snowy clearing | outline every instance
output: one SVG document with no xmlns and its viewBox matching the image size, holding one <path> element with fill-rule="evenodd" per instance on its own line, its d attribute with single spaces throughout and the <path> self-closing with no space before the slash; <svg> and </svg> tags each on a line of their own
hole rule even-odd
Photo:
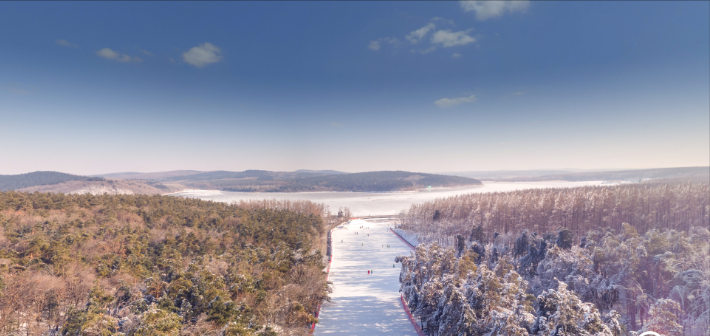
<svg viewBox="0 0 710 336">
<path fill-rule="evenodd" d="M 390 222 L 373 222 L 361 220 L 354 220 L 332 231 L 333 257 L 328 280 L 333 282 L 334 291 L 331 295 L 332 302 L 323 304 L 315 331 L 315 335 L 333 334 L 342 335 L 416 335 L 414 328 L 410 322 L 400 302 L 399 284 L 400 265 L 394 263 L 395 256 L 402 254 L 409 255 L 411 251 L 399 238 L 388 229 Z M 368 275 L 367 270 L 373 270 L 374 274 Z M 370 229 L 360 229 L 361 225 Z"/>
</svg>

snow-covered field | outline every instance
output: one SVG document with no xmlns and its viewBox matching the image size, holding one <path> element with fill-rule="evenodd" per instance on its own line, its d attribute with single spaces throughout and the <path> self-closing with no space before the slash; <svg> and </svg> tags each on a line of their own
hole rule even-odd
<svg viewBox="0 0 710 336">
<path fill-rule="evenodd" d="M 333 282 L 334 290 L 331 295 L 332 301 L 323 305 L 319 317 L 320 321 L 315 330 L 315 335 L 333 334 L 338 335 L 417 335 L 413 327 L 404 311 L 400 301 L 399 284 L 400 265 L 394 263 L 395 256 L 402 254 L 409 255 L 411 250 L 396 235 L 389 231 L 389 222 L 376 223 L 362 220 L 354 220 L 333 231 L 333 258 L 330 270 L 329 281 Z M 367 270 L 373 270 L 374 274 L 368 276 Z M 360 229 L 361 225 L 370 229 Z"/>
<path fill-rule="evenodd" d="M 384 215 L 395 215 L 410 208 L 412 204 L 417 204 L 441 198 L 464 194 L 494 192 L 502 192 L 526 189 L 547 188 L 564 188 L 591 185 L 602 185 L 601 181 L 568 182 L 562 181 L 522 182 L 492 182 L 484 181 L 484 186 L 473 186 L 450 188 L 436 188 L 432 190 L 415 192 L 390 192 L 386 193 L 364 192 L 311 192 L 289 193 L 239 192 L 235 192 L 211 190 L 194 190 L 172 193 L 171 195 L 230 203 L 232 202 L 269 199 L 284 200 L 307 200 L 327 204 L 332 212 L 337 212 L 339 207 L 348 207 L 355 216 Z"/>
</svg>

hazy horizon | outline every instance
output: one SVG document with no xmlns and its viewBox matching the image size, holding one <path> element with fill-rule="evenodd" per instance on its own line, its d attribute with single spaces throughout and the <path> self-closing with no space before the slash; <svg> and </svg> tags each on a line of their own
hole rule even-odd
<svg viewBox="0 0 710 336">
<path fill-rule="evenodd" d="M 393 170 L 430 172 L 587 169 L 617 170 L 710 165 L 710 2 L 514 2 L 484 2 L 472 7 L 468 2 L 71 2 L 1 2 L 0 12 L 0 90 L 0 175 L 52 170 L 81 175 L 180 170 L 336 170 L 350 172 Z"/>
<path fill-rule="evenodd" d="M 306 169 L 284 170 L 251 169 L 237 170 L 218 169 L 206 170 L 184 169 L 176 169 L 161 171 L 116 171 L 100 173 L 82 174 L 69 171 L 58 171 L 56 172 L 85 176 L 98 176 L 128 174 L 145 174 L 171 172 L 188 171 L 208 172 L 217 171 L 227 171 L 238 172 L 248 170 L 263 170 L 277 172 L 293 172 L 301 170 L 312 171 L 336 171 L 344 173 L 356 173 L 382 171 L 407 171 L 417 173 L 439 174 L 443 175 L 481 173 L 502 173 L 507 172 L 512 173 L 517 172 L 521 173 L 530 172 L 540 172 L 540 174 L 530 174 L 530 176 L 540 176 L 549 174 L 551 175 L 563 172 L 568 173 L 626 171 L 654 169 L 689 168 L 701 168 L 710 166 L 687 166 L 685 167 L 661 167 L 639 168 L 605 168 L 595 169 L 573 168 L 565 168 L 549 169 L 545 168 L 529 169 L 508 169 L 486 170 L 445 171 L 422 171 L 398 169 L 396 170 L 374 170 L 350 171 L 327 169 Z M 6 173 L 0 172 L 0 175 L 16 175 L 41 171 L 57 171 L 55 170 L 35 170 L 17 173 Z"/>
</svg>

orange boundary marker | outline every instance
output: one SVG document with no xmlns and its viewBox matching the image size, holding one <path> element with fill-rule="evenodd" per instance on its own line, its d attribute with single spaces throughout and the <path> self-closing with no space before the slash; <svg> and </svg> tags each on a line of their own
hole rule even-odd
<svg viewBox="0 0 710 336">
<path fill-rule="evenodd" d="M 405 311 L 407 315 L 415 330 L 419 336 L 425 336 L 421 328 L 416 322 L 415 318 L 412 316 L 411 312 L 406 303 L 403 297 L 403 292 L 400 297 L 400 300 Z M 415 250 L 415 246 L 414 246 L 406 240 L 399 234 L 392 229 L 390 227 L 390 231 L 393 233 L 409 247 L 413 250 Z"/>
<path fill-rule="evenodd" d="M 414 246 L 406 240 L 400 235 L 392 229 L 390 228 L 389 230 L 393 233 L 399 238 L 407 245 L 413 250 L 414 250 L 417 248 Z"/>
<path fill-rule="evenodd" d="M 425 336 L 421 328 L 416 322 L 409 309 L 405 301 L 404 300 L 403 295 L 402 293 L 400 298 L 402 305 L 404 309 L 407 314 L 410 321 L 414 327 L 415 330 L 419 336 Z"/>
</svg>

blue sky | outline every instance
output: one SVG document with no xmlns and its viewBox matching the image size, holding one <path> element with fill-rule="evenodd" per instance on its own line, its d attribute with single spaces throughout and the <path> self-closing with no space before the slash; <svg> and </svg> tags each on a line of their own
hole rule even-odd
<svg viewBox="0 0 710 336">
<path fill-rule="evenodd" d="M 245 169 L 290 170 L 301 169 L 445 171 L 558 168 L 640 168 L 708 165 L 710 160 L 710 4 L 706 2 L 448 2 L 71 2 L 0 2 L 0 175 L 48 169 L 81 174 L 133 171 Z"/>
</svg>

